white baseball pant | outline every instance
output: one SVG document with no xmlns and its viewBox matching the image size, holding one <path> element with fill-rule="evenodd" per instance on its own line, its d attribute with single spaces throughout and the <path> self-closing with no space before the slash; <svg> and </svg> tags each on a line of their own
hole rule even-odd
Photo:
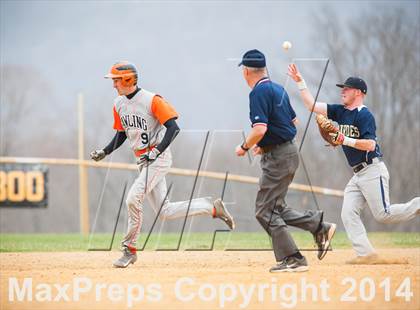
<svg viewBox="0 0 420 310">
<path fill-rule="evenodd" d="M 142 224 L 143 216 L 143 207 L 146 197 L 157 214 L 161 205 L 162 207 L 159 217 L 162 219 L 173 219 L 185 217 L 190 201 L 174 202 L 170 203 L 168 198 L 164 199 L 167 195 L 167 187 L 165 177 L 169 170 L 172 164 L 172 156 L 169 147 L 151 164 L 146 168 L 140 168 L 139 175 L 136 179 L 128 192 L 126 202 L 128 209 L 128 225 L 127 232 L 123 239 L 122 244 L 130 247 L 135 248 Z M 212 216 L 213 204 L 210 197 L 200 198 L 191 200 L 188 216 L 207 215 Z"/>
<path fill-rule="evenodd" d="M 417 197 L 406 203 L 390 205 L 389 196 L 389 173 L 383 161 L 369 165 L 357 173 L 351 178 L 346 187 L 344 193 L 344 198 L 341 216 L 348 237 L 352 243 L 354 249 L 358 256 L 366 256 L 375 252 L 373 247 L 368 239 L 366 230 L 361 219 L 361 212 L 367 205 L 377 222 L 386 223 L 394 223 L 411 220 L 420 214 L 420 197 Z"/>
</svg>

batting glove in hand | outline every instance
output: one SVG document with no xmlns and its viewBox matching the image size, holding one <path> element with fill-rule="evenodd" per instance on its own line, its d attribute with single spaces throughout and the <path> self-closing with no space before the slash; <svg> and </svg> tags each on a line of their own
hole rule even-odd
<svg viewBox="0 0 420 310">
<path fill-rule="evenodd" d="M 155 161 L 160 154 L 161 154 L 159 150 L 156 147 L 151 150 L 151 151 L 147 153 L 142 155 L 137 161 L 137 165 L 141 168 L 149 166 L 151 163 Z"/>
<path fill-rule="evenodd" d="M 99 161 L 106 157 L 105 151 L 103 150 L 96 150 L 90 153 L 91 160 L 92 159 L 96 161 Z"/>
<path fill-rule="evenodd" d="M 333 142 L 337 145 L 342 145 L 344 141 L 345 137 L 343 133 L 339 132 L 335 132 L 337 133 L 329 133 L 329 135 L 330 135 Z"/>
</svg>

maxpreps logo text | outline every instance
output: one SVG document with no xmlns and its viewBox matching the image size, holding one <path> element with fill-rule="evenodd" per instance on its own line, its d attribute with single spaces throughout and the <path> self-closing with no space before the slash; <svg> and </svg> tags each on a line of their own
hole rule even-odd
<svg viewBox="0 0 420 310">
<path fill-rule="evenodd" d="M 166 297 L 172 300 L 174 298 L 181 303 L 202 303 L 217 302 L 220 308 L 235 305 L 242 309 L 248 307 L 252 301 L 262 304 L 271 303 L 286 308 L 295 308 L 300 303 L 304 304 L 317 302 L 321 303 L 338 302 L 331 297 L 335 295 L 330 292 L 331 285 L 327 279 L 321 279 L 318 284 L 308 281 L 304 276 L 292 283 L 282 283 L 280 279 L 273 277 L 262 283 L 241 284 L 233 283 L 201 283 L 190 277 L 181 277 L 173 284 L 164 284 L 172 286 L 169 291 L 171 296 Z M 165 298 L 163 291 L 167 294 L 168 290 L 164 290 L 161 283 L 151 283 L 147 284 L 137 283 L 94 283 L 88 277 L 75 277 L 71 283 L 55 284 L 40 283 L 35 284 L 32 278 L 25 278 L 20 283 L 17 278 L 11 277 L 8 282 L 8 301 L 13 303 L 26 302 L 79 302 L 82 298 L 92 300 L 97 302 L 108 301 L 115 303 L 125 303 L 129 309 L 137 303 L 158 303 Z M 352 303 L 359 300 L 369 303 L 382 298 L 385 303 L 400 298 L 406 302 L 410 302 L 414 296 L 411 286 L 411 280 L 408 276 L 400 283 L 392 283 L 392 279 L 388 277 L 376 282 L 372 278 L 368 277 L 358 280 L 351 277 L 344 277 L 340 283 L 340 290 L 339 301 Z"/>
</svg>

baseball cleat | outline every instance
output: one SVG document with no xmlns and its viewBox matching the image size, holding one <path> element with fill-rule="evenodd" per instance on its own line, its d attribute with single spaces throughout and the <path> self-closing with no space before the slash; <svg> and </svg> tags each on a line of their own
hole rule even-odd
<svg viewBox="0 0 420 310">
<path fill-rule="evenodd" d="M 307 261 L 305 257 L 303 257 L 299 259 L 295 257 L 287 257 L 281 262 L 280 262 L 269 270 L 271 273 L 290 272 L 303 272 L 308 271 L 309 267 Z"/>
<path fill-rule="evenodd" d="M 134 254 L 128 247 L 124 246 L 122 250 L 123 254 L 121 258 L 120 258 L 113 263 L 113 266 L 117 268 L 124 268 L 128 267 L 129 264 L 133 264 L 135 263 L 137 259 L 137 255 L 134 251 Z"/>
<path fill-rule="evenodd" d="M 332 223 L 323 222 L 321 228 L 314 236 L 315 241 L 318 247 L 318 254 L 317 256 L 319 260 L 323 259 L 327 253 L 332 239 L 335 233 L 336 229 L 336 224 Z"/>
<path fill-rule="evenodd" d="M 235 227 L 235 224 L 233 218 L 228 211 L 222 200 L 219 198 L 220 199 L 216 199 L 213 203 L 214 209 L 213 217 L 222 219 L 228 226 L 232 231 Z"/>
</svg>

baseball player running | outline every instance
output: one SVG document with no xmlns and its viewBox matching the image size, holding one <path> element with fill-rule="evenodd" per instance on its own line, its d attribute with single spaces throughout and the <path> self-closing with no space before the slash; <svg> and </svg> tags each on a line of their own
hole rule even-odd
<svg viewBox="0 0 420 310">
<path fill-rule="evenodd" d="M 352 264 L 373 264 L 379 260 L 377 255 L 367 236 L 365 228 L 361 220 L 361 212 L 368 205 L 375 219 L 382 223 L 393 223 L 410 220 L 420 213 L 420 198 L 417 197 L 404 204 L 390 204 L 389 195 L 389 176 L 387 168 L 382 160 L 382 156 L 375 132 L 376 131 L 375 118 L 364 103 L 367 92 L 367 84 L 359 77 L 349 77 L 343 84 L 335 84 L 341 88 L 341 100 L 343 104 L 328 104 L 321 102 L 315 102 L 314 112 L 323 115 L 339 124 L 339 131 L 332 137 L 335 144 L 341 145 L 348 162 L 354 173 L 344 191 L 344 197 L 341 215 L 345 229 L 357 256 L 345 263 Z M 288 74 L 297 84 L 304 103 L 307 109 L 311 111 L 314 100 L 295 64 L 290 64 L 288 70 Z"/>
<path fill-rule="evenodd" d="M 97 161 L 101 160 L 123 144 L 127 138 L 137 159 L 139 174 L 128 192 L 126 202 L 128 210 L 128 230 L 122 242 L 123 256 L 113 263 L 115 267 L 125 268 L 137 260 L 136 249 L 136 244 L 141 228 L 143 217 L 143 205 L 147 197 L 156 213 L 162 205 L 160 216 L 163 219 L 173 219 L 185 217 L 190 203 L 190 208 L 187 216 L 206 215 L 221 219 L 228 225 L 230 229 L 234 229 L 234 220 L 227 210 L 222 200 L 218 199 L 212 202 L 209 198 L 199 198 L 188 201 L 170 203 L 167 198 L 167 189 L 165 175 L 169 172 L 172 162 L 172 158 L 169 146 L 179 132 L 179 128 L 176 122 L 178 115 L 174 108 L 162 97 L 137 86 L 138 72 L 134 64 L 124 61 L 113 65 L 105 78 L 111 78 L 118 95 L 114 101 L 113 111 L 114 119 L 113 127 L 116 131 L 114 138 L 104 149 L 93 151 L 90 155 L 93 160 Z"/>
</svg>

